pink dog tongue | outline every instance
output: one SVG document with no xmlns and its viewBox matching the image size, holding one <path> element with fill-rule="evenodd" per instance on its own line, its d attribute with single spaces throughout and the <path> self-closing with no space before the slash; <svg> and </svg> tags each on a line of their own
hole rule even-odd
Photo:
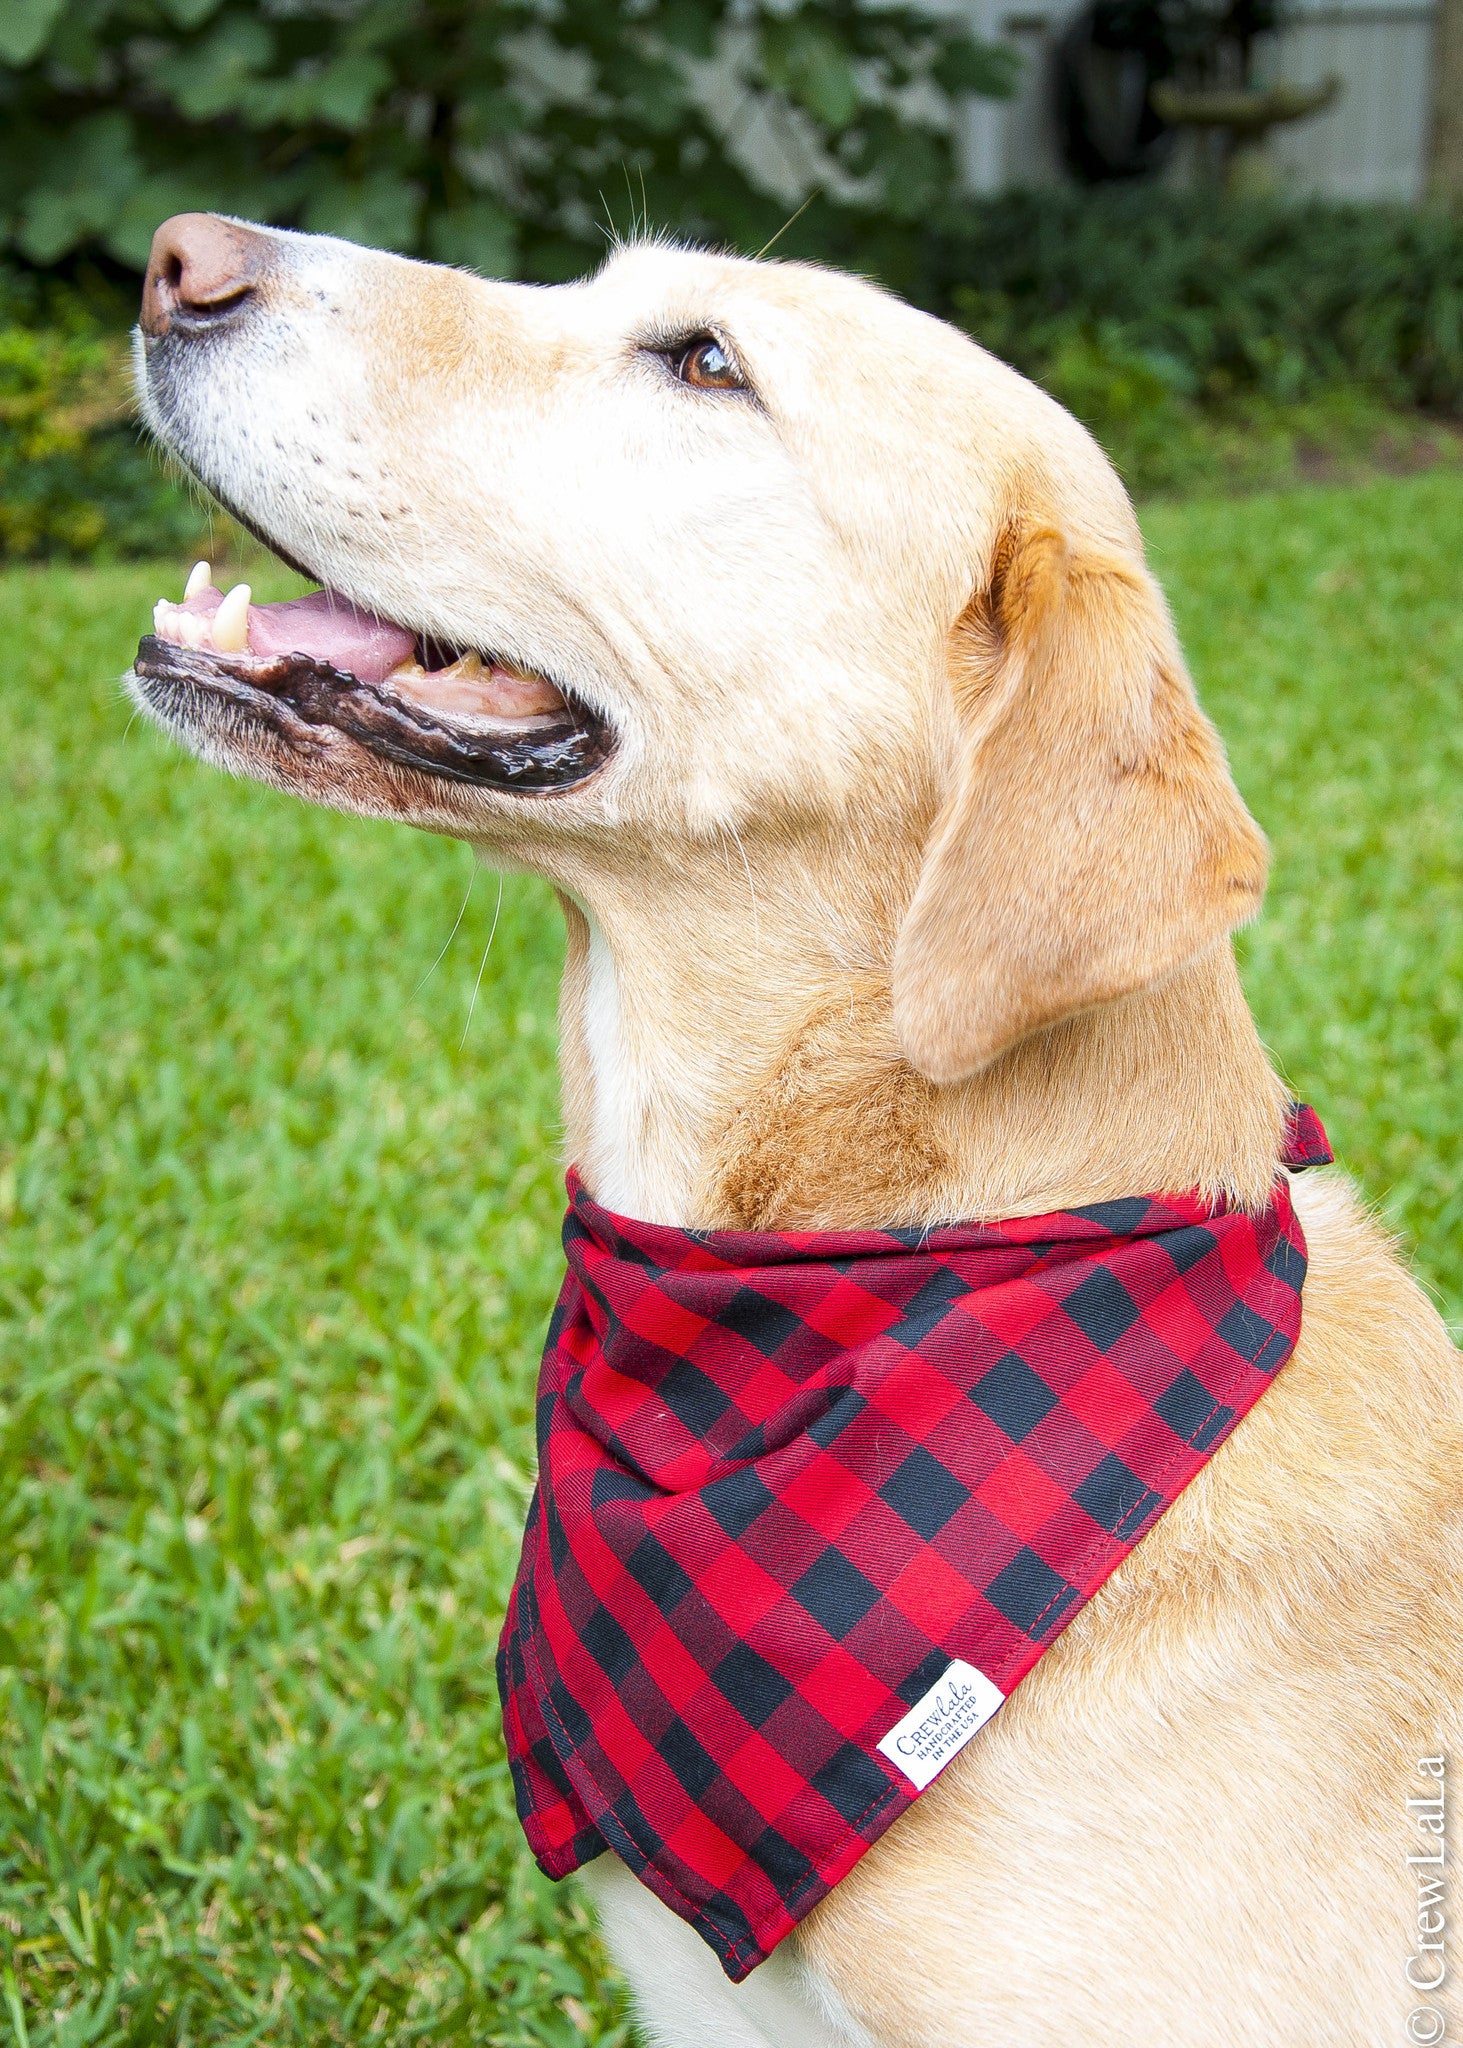
<svg viewBox="0 0 1463 2048">
<path fill-rule="evenodd" d="M 332 593 L 323 591 L 294 600 L 249 608 L 249 640 L 251 650 L 261 654 L 307 654 L 370 683 L 379 683 L 401 662 L 413 656 L 414 638 L 410 632 L 354 605 Z"/>
<path fill-rule="evenodd" d="M 336 593 L 324 590 L 297 599 L 248 607 L 248 644 L 250 653 L 271 656 L 297 654 L 319 660 L 369 683 L 380 683 L 400 663 L 412 657 L 415 639 L 410 632 L 354 605 Z M 210 587 L 178 608 L 201 615 L 211 615 L 222 601 L 223 592 Z"/>
</svg>

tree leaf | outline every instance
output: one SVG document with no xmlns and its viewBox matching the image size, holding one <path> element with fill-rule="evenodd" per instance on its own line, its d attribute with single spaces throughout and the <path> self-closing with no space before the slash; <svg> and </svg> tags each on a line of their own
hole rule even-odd
<svg viewBox="0 0 1463 2048">
<path fill-rule="evenodd" d="M 346 132 L 357 132 L 366 125 L 379 100 L 392 87 L 392 69 L 381 55 L 367 51 L 348 51 L 328 62 L 299 67 L 291 77 L 254 89 L 250 103 L 255 118 L 305 124 L 316 120 Z"/>
<path fill-rule="evenodd" d="M 203 40 L 179 50 L 158 64 L 154 75 L 159 85 L 171 96 L 179 112 L 190 121 L 205 122 L 247 106 L 258 75 L 272 61 L 275 45 L 273 32 L 264 22 L 245 14 L 228 15 Z"/>
<path fill-rule="evenodd" d="M 224 0 L 161 0 L 167 15 L 183 29 L 195 29 L 217 12 Z"/>
<path fill-rule="evenodd" d="M 137 181 L 139 171 L 129 116 L 117 110 L 90 117 L 60 135 L 48 153 L 46 164 L 22 204 L 16 240 L 23 254 L 32 262 L 48 266 L 109 226 Z"/>
<path fill-rule="evenodd" d="M 330 234 L 369 246 L 405 251 L 417 248 L 423 191 L 418 183 L 382 167 L 357 180 L 338 179 L 313 194 L 305 208 L 304 225 L 309 232 Z"/>
<path fill-rule="evenodd" d="M 983 43 L 962 36 L 948 41 L 931 68 L 934 79 L 945 91 L 957 94 L 971 93 L 991 97 L 1008 97 L 1015 91 L 1022 65 L 1021 55 L 1014 47 Z"/>
<path fill-rule="evenodd" d="M 915 221 L 938 196 L 944 184 L 946 161 L 942 137 L 934 130 L 904 124 L 889 135 L 873 166 L 882 184 L 886 206 L 895 217 Z"/>
<path fill-rule="evenodd" d="M 764 22 L 762 46 L 769 77 L 787 96 L 836 131 L 846 127 L 858 113 L 862 97 L 849 53 L 825 27 L 801 15 Z"/>
<path fill-rule="evenodd" d="M 486 276 L 505 278 L 513 275 L 518 251 L 517 227 L 511 215 L 491 199 L 483 196 L 434 217 L 429 234 L 429 250 L 436 260 L 469 268 Z"/>
<path fill-rule="evenodd" d="M 504 135 L 518 132 L 531 124 L 533 117 L 529 107 L 522 98 L 500 87 L 466 92 L 455 103 L 455 136 L 459 142 L 469 148 L 493 141 Z"/>
<path fill-rule="evenodd" d="M 667 0 L 651 18 L 651 24 L 667 44 L 691 57 L 705 59 L 714 56 L 717 47 L 720 9 L 701 4 L 696 0 Z"/>
<path fill-rule="evenodd" d="M 105 233 L 105 247 L 117 260 L 139 270 L 145 268 L 156 227 L 176 213 L 200 211 L 236 211 L 235 196 L 207 160 L 182 165 L 139 179 L 117 212 Z"/>
<path fill-rule="evenodd" d="M 653 134 L 669 134 L 679 126 L 692 93 L 688 74 L 679 64 L 624 46 L 609 56 L 601 67 L 601 86 L 631 107 Z"/>
<path fill-rule="evenodd" d="M 0 62 L 16 66 L 27 65 L 40 53 L 64 9 L 67 0 L 6 0 L 0 11 Z"/>
</svg>

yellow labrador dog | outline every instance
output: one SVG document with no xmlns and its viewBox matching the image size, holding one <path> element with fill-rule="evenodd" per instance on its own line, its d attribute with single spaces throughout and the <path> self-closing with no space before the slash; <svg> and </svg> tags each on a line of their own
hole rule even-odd
<svg viewBox="0 0 1463 2048">
<path fill-rule="evenodd" d="M 140 702 L 199 756 L 321 802 L 454 835 L 557 886 L 569 933 L 561 1021 L 567 1148 L 597 1201 L 670 1225 L 829 1228 L 1021 1216 L 1145 1191 L 1197 1189 L 1258 1205 L 1275 1182 L 1285 1103 L 1240 992 L 1229 935 L 1260 906 L 1267 854 L 1196 700 L 1124 492 L 1090 437 L 1054 402 L 958 333 L 848 276 L 648 245 L 621 250 L 588 282 L 542 290 L 495 283 L 334 242 L 186 215 L 158 232 L 137 347 L 144 411 L 159 439 L 242 521 L 326 589 L 285 608 L 214 590 L 201 566 L 182 605 L 161 604 L 133 684 Z M 1463 1754 L 1463 1375 L 1442 1323 L 1337 1173 L 1295 1183 L 1311 1260 L 1299 1347 L 1269 1394 L 1044 1658 L 1007 1707 L 745 1986 L 732 1987 L 697 1938 L 608 1856 L 588 1872 L 609 1943 L 661 2048 L 1390 2048 L 1447 2022 L 1446 1941 L 1417 1891 L 1415 1799 L 1438 1790 L 1418 1760 Z"/>
</svg>

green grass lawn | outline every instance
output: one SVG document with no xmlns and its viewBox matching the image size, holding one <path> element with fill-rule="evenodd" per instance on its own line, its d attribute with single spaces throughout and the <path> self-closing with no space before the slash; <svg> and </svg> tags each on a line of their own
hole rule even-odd
<svg viewBox="0 0 1463 2048">
<path fill-rule="evenodd" d="M 560 932 L 545 890 L 477 876 L 463 847 L 322 814 L 201 769 L 134 723 L 115 683 L 156 594 L 176 594 L 183 564 L 157 570 L 25 572 L 2 577 L 0 1001 L 6 1057 L 0 1128 L 0 1940 L 0 2037 L 27 2044 L 619 2041 L 624 2017 L 574 1893 L 538 1879 L 518 1838 L 499 1736 L 491 1658 L 529 1482 L 531 1377 L 558 1267 L 553 1005 Z M 1417 1248 L 1420 1267 L 1455 1316 L 1463 1311 L 1459 1029 L 1463 936 L 1462 478 L 1440 473 L 1360 488 L 1160 507 L 1147 522 L 1199 679 L 1277 857 L 1269 909 L 1243 945 L 1248 983 L 1268 1040 L 1295 1085 L 1321 1107 L 1342 1156 Z"/>
</svg>

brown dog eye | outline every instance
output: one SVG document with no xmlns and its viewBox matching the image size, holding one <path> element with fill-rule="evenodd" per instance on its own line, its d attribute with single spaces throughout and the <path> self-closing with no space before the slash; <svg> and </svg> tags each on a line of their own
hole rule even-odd
<svg viewBox="0 0 1463 2048">
<path fill-rule="evenodd" d="M 735 361 L 716 338 L 707 336 L 692 342 L 675 363 L 675 372 L 680 381 L 695 388 L 711 390 L 739 390 L 747 388 Z"/>
</svg>

